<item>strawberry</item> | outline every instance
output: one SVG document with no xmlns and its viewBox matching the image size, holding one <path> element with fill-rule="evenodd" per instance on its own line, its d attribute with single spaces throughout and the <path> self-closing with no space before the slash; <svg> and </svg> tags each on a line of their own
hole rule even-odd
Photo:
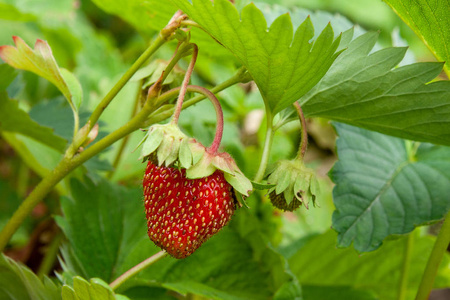
<svg viewBox="0 0 450 300">
<path fill-rule="evenodd" d="M 145 201 L 145 206 L 149 237 L 156 245 L 164 249 L 175 258 L 184 258 L 190 255 L 214 234 L 229 222 L 235 210 L 235 201 L 232 187 L 225 179 L 223 173 L 217 169 L 212 175 L 205 178 L 191 179 L 186 178 L 185 168 L 180 170 L 171 167 L 157 166 L 149 159 L 143 182 Z"/>
<path fill-rule="evenodd" d="M 150 239 L 158 246 L 165 250 L 175 258 L 184 258 L 190 255 L 214 234 L 229 222 L 235 210 L 235 193 L 245 198 L 252 189 L 252 183 L 245 176 L 228 153 L 219 152 L 223 131 L 223 113 L 220 103 L 213 93 L 206 89 L 198 86 L 188 85 L 195 62 L 198 50 L 196 45 L 192 44 L 193 55 L 181 87 L 172 119 L 167 125 L 156 124 L 151 126 L 142 141 L 141 160 L 148 161 L 143 183 L 148 232 Z M 185 135 L 178 127 L 178 121 L 186 91 L 201 93 L 211 101 L 215 109 L 217 119 L 216 132 L 211 146 L 207 148 L 195 140 Z M 157 95 L 161 83 L 156 82 L 148 92 Z"/>
</svg>

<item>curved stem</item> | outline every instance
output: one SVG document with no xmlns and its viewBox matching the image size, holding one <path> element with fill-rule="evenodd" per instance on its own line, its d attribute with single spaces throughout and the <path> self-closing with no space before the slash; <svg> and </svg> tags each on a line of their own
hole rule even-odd
<svg viewBox="0 0 450 300">
<path fill-rule="evenodd" d="M 179 97 L 178 98 L 173 116 L 171 123 L 173 124 L 177 124 L 182 109 L 183 103 L 189 82 L 194 69 L 198 54 L 198 49 L 197 45 L 193 44 L 192 43 L 193 49 L 192 57 L 184 78 L 181 86 L 180 93 Z"/>
<path fill-rule="evenodd" d="M 52 189 L 57 183 L 67 175 L 67 168 L 70 168 L 70 160 L 64 157 L 50 174 L 45 177 L 28 196 L 22 203 L 5 225 L 0 233 L 0 251 L 3 251 L 9 240 L 25 219 L 33 209 Z"/>
<path fill-rule="evenodd" d="M 259 168 L 254 178 L 255 183 L 256 182 L 260 182 L 264 177 L 266 169 L 268 164 L 270 153 L 273 137 L 273 118 L 272 113 L 266 104 L 266 120 L 267 124 L 266 129 L 266 133 L 264 147 L 263 151 Z"/>
<path fill-rule="evenodd" d="M 220 145 L 222 139 L 223 133 L 223 127 L 224 121 L 222 108 L 220 103 L 216 96 L 209 90 L 203 87 L 194 85 L 189 85 L 185 87 L 185 91 L 200 93 L 203 97 L 200 99 L 208 98 L 213 105 L 216 112 L 216 121 L 217 119 L 216 127 L 216 131 L 214 139 L 210 147 L 207 148 L 208 152 L 214 154 L 216 153 Z M 169 98 L 173 95 L 179 92 L 182 88 L 179 87 L 172 89 L 163 94 L 165 97 Z M 161 103 L 157 103 L 157 105 Z"/>
<path fill-rule="evenodd" d="M 97 122 L 103 112 L 109 104 L 129 80 L 151 55 L 155 53 L 167 40 L 159 34 L 157 39 L 152 43 L 127 71 L 119 80 L 114 86 L 102 100 L 96 108 L 92 114 L 89 119 L 91 129 Z"/>
<path fill-rule="evenodd" d="M 403 263 L 402 265 L 401 276 L 399 284 L 398 296 L 398 300 L 405 300 L 407 295 L 408 282 L 409 276 L 409 272 L 411 261 L 412 250 L 413 242 L 413 236 L 414 232 L 413 232 L 409 234 L 405 240 L 404 247 Z"/>
<path fill-rule="evenodd" d="M 437 274 L 439 266 L 450 242 L 450 210 L 446 216 L 439 233 L 427 263 L 424 273 L 423 273 L 421 282 L 415 299 L 418 300 L 424 300 L 428 299 L 428 298 L 433 286 L 435 278 Z"/>
<path fill-rule="evenodd" d="M 187 19 L 188 20 L 183 20 L 181 23 L 182 26 L 188 26 L 195 27 L 199 28 L 203 30 L 203 28 L 197 23 L 191 20 Z"/>
<path fill-rule="evenodd" d="M 247 82 L 249 79 L 246 72 L 246 69 L 243 67 L 238 70 L 238 72 L 227 80 L 214 87 L 210 91 L 215 94 L 229 87 L 242 82 Z M 152 113 L 149 118 L 145 123 L 145 127 L 147 127 L 151 124 L 157 123 L 167 119 L 173 114 L 174 110 L 174 106 L 163 106 Z M 190 106 L 196 104 L 207 97 L 203 95 L 199 95 L 183 102 L 183 109 Z M 165 95 L 171 91 L 167 91 L 164 95 Z M 173 91 L 177 89 L 173 89 Z"/>
<path fill-rule="evenodd" d="M 223 111 L 221 105 L 219 101 L 213 93 L 207 89 L 202 87 L 193 85 L 186 86 L 188 91 L 195 92 L 202 94 L 210 100 L 213 105 L 216 112 L 216 130 L 215 134 L 214 139 L 210 147 L 207 148 L 207 151 L 212 154 L 216 154 L 220 145 L 222 139 L 224 122 L 223 115 Z"/>
<path fill-rule="evenodd" d="M 148 258 L 130 269 L 113 281 L 109 286 L 114 290 L 115 290 L 119 287 L 125 282 L 145 269 L 161 259 L 168 255 L 168 253 L 164 251 L 161 251 Z"/>
<path fill-rule="evenodd" d="M 299 150 L 296 159 L 299 160 L 303 160 L 304 156 L 305 155 L 308 143 L 308 137 L 306 125 L 306 121 L 302 110 L 300 104 L 296 101 L 294 105 L 297 111 L 301 124 L 301 140 Z"/>
</svg>

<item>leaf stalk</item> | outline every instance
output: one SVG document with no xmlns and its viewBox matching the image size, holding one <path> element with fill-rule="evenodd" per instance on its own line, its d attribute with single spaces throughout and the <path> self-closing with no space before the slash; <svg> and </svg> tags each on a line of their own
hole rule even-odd
<svg viewBox="0 0 450 300">
<path fill-rule="evenodd" d="M 172 119 L 171 123 L 173 124 L 177 124 L 179 119 L 180 114 L 182 109 L 183 103 L 189 82 L 194 69 L 198 54 L 198 48 L 196 44 L 192 44 L 193 48 L 193 50 L 192 57 L 187 70 L 181 86 L 180 92 Z"/>
<path fill-rule="evenodd" d="M 427 300 L 432 289 L 438 270 L 440 264 L 450 242 L 450 210 L 446 216 L 439 233 L 429 258 L 424 272 L 421 281 L 415 300 Z"/>
<path fill-rule="evenodd" d="M 301 140 L 299 150 L 296 159 L 299 160 L 303 160 L 305 154 L 307 149 L 308 141 L 308 137 L 306 125 L 306 121 L 301 107 L 299 103 L 296 101 L 295 103 L 294 101 L 294 106 L 296 109 L 300 120 L 301 126 Z"/>
<path fill-rule="evenodd" d="M 408 234 L 404 244 L 403 260 L 399 285 L 398 296 L 398 300 L 405 300 L 407 296 L 408 285 L 409 273 L 411 262 L 412 251 L 414 236 L 414 232 L 410 232 L 412 233 Z"/>
<path fill-rule="evenodd" d="M 266 130 L 265 141 L 262 155 L 259 168 L 254 178 L 255 183 L 256 182 L 260 182 L 264 178 L 265 172 L 267 168 L 270 155 L 271 146 L 273 141 L 273 137 L 274 133 L 273 128 L 273 116 L 271 111 L 267 104 L 266 106 Z"/>
<path fill-rule="evenodd" d="M 164 251 L 161 251 L 157 253 L 138 264 L 127 271 L 120 276 L 111 283 L 110 282 L 110 286 L 114 291 L 118 288 L 125 282 L 139 273 L 150 266 L 168 255 L 168 253 Z"/>
</svg>

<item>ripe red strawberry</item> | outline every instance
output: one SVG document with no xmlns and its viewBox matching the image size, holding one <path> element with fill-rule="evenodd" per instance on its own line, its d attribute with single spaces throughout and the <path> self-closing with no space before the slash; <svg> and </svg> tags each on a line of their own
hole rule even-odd
<svg viewBox="0 0 450 300">
<path fill-rule="evenodd" d="M 190 255 L 214 234 L 229 222 L 235 210 L 235 202 L 232 187 L 225 179 L 222 171 L 218 170 L 208 177 L 197 179 L 187 179 L 185 169 L 179 170 L 171 167 L 157 166 L 149 159 L 143 182 L 145 205 L 149 237 L 156 245 L 164 249 L 175 258 L 184 258 Z"/>
</svg>

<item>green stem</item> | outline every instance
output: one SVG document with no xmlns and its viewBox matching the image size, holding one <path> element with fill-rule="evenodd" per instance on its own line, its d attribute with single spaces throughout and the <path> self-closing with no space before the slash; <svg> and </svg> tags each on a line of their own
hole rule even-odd
<svg viewBox="0 0 450 300">
<path fill-rule="evenodd" d="M 302 110 L 300 104 L 296 101 L 294 105 L 296 109 L 300 120 L 301 126 L 301 140 L 299 150 L 296 159 L 299 160 L 303 160 L 304 156 L 305 155 L 308 143 L 308 137 L 306 125 L 306 121 Z"/>
<path fill-rule="evenodd" d="M 185 56 L 189 53 L 188 51 L 192 48 L 192 44 L 185 44 L 179 43 L 176 49 L 174 54 L 166 68 L 165 68 L 162 80 L 162 82 L 164 82 L 170 73 L 179 61 L 179 60 Z"/>
<path fill-rule="evenodd" d="M 418 300 L 427 300 L 432 289 L 438 270 L 440 264 L 450 242 L 450 210 L 446 216 L 439 233 L 427 263 L 424 273 L 423 273 L 421 282 L 415 299 Z"/>
<path fill-rule="evenodd" d="M 254 178 L 255 183 L 256 182 L 260 182 L 264 177 L 266 169 L 268 164 L 273 137 L 273 118 L 272 113 L 266 104 L 266 133 L 264 146 L 262 155 L 259 168 Z"/>
<path fill-rule="evenodd" d="M 103 112 L 109 104 L 135 73 L 145 62 L 148 58 L 158 50 L 167 40 L 160 35 L 158 35 L 157 39 L 152 43 L 119 80 L 103 99 L 93 112 L 89 119 L 91 128 L 96 124 L 99 118 Z"/>
<path fill-rule="evenodd" d="M 73 108 L 75 107 L 72 107 L 74 118 L 74 132 L 73 137 L 75 138 L 78 132 L 79 128 L 79 117 L 78 112 Z"/>
<path fill-rule="evenodd" d="M 24 161 L 21 161 L 19 166 L 17 180 L 17 184 L 16 191 L 17 189 L 17 194 L 19 197 L 23 197 L 26 195 L 28 184 L 29 184 L 30 172 L 28 167 Z"/>
<path fill-rule="evenodd" d="M 54 265 L 57 258 L 57 254 L 58 254 L 60 244 L 63 238 L 63 236 L 62 232 L 58 232 L 51 242 L 47 250 L 44 258 L 41 263 L 37 272 L 37 276 L 41 279 L 46 275 L 48 275 L 53 268 Z"/>
<path fill-rule="evenodd" d="M 133 267 L 120 276 L 111 283 L 110 282 L 110 287 L 114 290 L 115 290 L 119 287 L 125 282 L 145 269 L 158 261 L 168 255 L 168 253 L 164 251 L 161 251 L 148 258 L 137 265 Z"/>
<path fill-rule="evenodd" d="M 183 103 L 189 82 L 194 69 L 198 54 L 198 49 L 197 45 L 193 44 L 192 43 L 193 49 L 192 57 L 184 78 L 181 87 L 180 92 L 172 119 L 171 123 L 173 124 L 177 124 L 183 105 Z"/>
<path fill-rule="evenodd" d="M 22 203 L 5 225 L 0 233 L 0 251 L 3 251 L 8 242 L 15 232 L 37 204 L 50 192 L 57 183 L 67 175 L 68 169 L 72 170 L 71 164 L 70 160 L 64 157 L 50 174 L 45 177 L 28 196 Z"/>
<path fill-rule="evenodd" d="M 403 261 L 400 280 L 399 285 L 398 296 L 398 300 L 405 300 L 407 295 L 408 282 L 409 276 L 409 272 L 411 263 L 411 259 L 413 242 L 413 237 L 414 233 L 413 232 L 409 234 L 405 240 L 404 248 Z"/>
<path fill-rule="evenodd" d="M 199 28 L 203 30 L 203 28 L 197 23 L 191 20 L 185 20 L 181 22 L 181 25 L 184 26 L 188 26 L 195 27 Z"/>
</svg>

